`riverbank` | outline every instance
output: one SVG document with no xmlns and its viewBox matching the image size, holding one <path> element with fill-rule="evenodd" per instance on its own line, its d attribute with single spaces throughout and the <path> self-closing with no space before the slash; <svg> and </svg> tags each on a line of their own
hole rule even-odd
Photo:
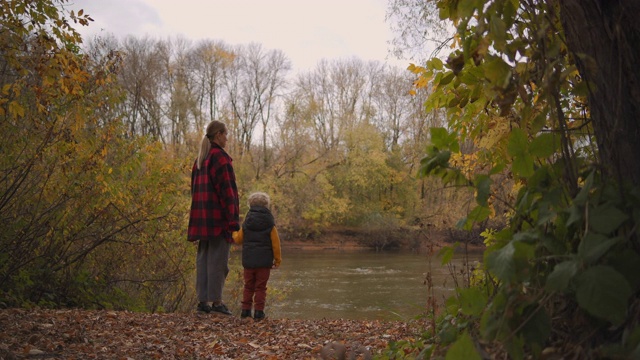
<svg viewBox="0 0 640 360">
<path fill-rule="evenodd" d="M 461 245 L 456 251 L 462 251 L 466 243 L 467 251 L 476 252 L 483 252 L 485 247 L 479 234 L 465 232 L 455 229 L 439 229 L 435 228 L 419 229 L 406 228 L 389 231 L 384 244 L 379 234 L 375 234 L 358 228 L 340 227 L 322 230 L 316 233 L 300 236 L 299 234 L 285 231 L 281 233 L 281 245 L 284 250 L 319 250 L 330 251 L 334 250 L 341 251 L 393 250 L 408 251 L 420 253 L 427 253 L 431 251 L 437 251 L 446 246 L 453 246 L 457 241 Z"/>
</svg>

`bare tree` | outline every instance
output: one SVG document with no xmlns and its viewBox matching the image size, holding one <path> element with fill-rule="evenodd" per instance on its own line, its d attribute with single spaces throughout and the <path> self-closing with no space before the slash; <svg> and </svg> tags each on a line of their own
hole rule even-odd
<svg viewBox="0 0 640 360">
<path fill-rule="evenodd" d="M 309 109 L 309 113 L 313 120 L 316 135 L 325 151 L 335 150 L 341 141 L 343 132 L 352 128 L 361 118 L 361 110 L 366 107 L 362 102 L 366 98 L 365 85 L 368 81 L 364 63 L 358 59 L 351 59 L 347 60 L 338 60 L 331 62 L 323 60 L 310 72 L 299 76 L 296 82 L 297 91 L 304 97 L 304 105 Z"/>
<path fill-rule="evenodd" d="M 123 67 L 119 74 L 119 80 L 127 95 L 122 107 L 123 120 L 127 125 L 131 135 L 150 135 L 158 139 L 162 137 L 162 130 L 161 121 L 162 115 L 160 99 L 162 86 L 161 82 L 163 70 L 161 62 L 159 42 L 148 37 L 143 38 L 127 37 L 122 44 L 124 56 Z"/>
<path fill-rule="evenodd" d="M 225 73 L 225 83 L 229 98 L 234 123 L 236 131 L 236 139 L 240 146 L 240 155 L 250 154 L 254 132 L 259 122 L 265 127 L 267 126 L 279 91 L 283 90 L 287 71 L 290 69 L 290 63 L 281 51 L 265 51 L 260 44 L 253 43 L 246 46 L 238 46 L 233 64 Z M 263 140 L 266 141 L 266 132 Z"/>
<path fill-rule="evenodd" d="M 381 77 L 375 90 L 374 97 L 375 106 L 377 110 L 375 120 L 375 124 L 381 131 L 385 139 L 385 143 L 388 149 L 392 150 L 398 147 L 401 137 L 406 135 L 406 129 L 408 126 L 409 118 L 412 114 L 411 96 L 409 92 L 412 82 L 411 76 L 408 71 L 395 68 L 388 68 Z"/>
<path fill-rule="evenodd" d="M 177 37 L 177 38 L 159 43 L 161 59 L 164 68 L 163 77 L 164 91 L 163 118 L 166 118 L 167 136 L 172 144 L 177 144 L 182 142 L 186 135 L 191 121 L 194 117 L 195 109 L 196 88 L 197 82 L 194 75 L 193 67 L 190 61 L 190 52 L 191 42 L 185 38 Z"/>
<path fill-rule="evenodd" d="M 195 118 L 195 129 L 203 129 L 209 121 L 221 118 L 225 100 L 224 77 L 225 70 L 233 63 L 235 56 L 228 45 L 223 42 L 217 42 L 209 40 L 204 40 L 198 44 L 192 53 L 192 59 L 194 75 L 199 82 L 199 89 L 195 99 L 198 111 Z"/>
<path fill-rule="evenodd" d="M 252 58 L 255 62 L 254 64 L 255 74 L 254 83 L 256 92 L 262 94 L 258 98 L 258 102 L 260 110 L 260 118 L 263 132 L 262 137 L 262 143 L 263 165 L 265 169 L 268 167 L 267 134 L 267 130 L 278 100 L 281 93 L 286 87 L 286 76 L 291 67 L 289 60 L 281 50 L 273 50 L 268 52 L 262 60 L 258 57 Z"/>
</svg>

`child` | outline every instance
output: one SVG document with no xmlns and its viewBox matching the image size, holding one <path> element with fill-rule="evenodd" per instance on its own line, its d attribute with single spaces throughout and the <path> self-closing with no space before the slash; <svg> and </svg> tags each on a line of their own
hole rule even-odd
<svg viewBox="0 0 640 360">
<path fill-rule="evenodd" d="M 261 320 L 265 318 L 264 308 L 265 304 L 267 285 L 271 268 L 278 268 L 281 262 L 281 252 L 280 241 L 273 215 L 269 209 L 270 199 L 266 193 L 260 192 L 255 192 L 249 195 L 248 202 L 250 208 L 239 231 L 233 234 L 234 241 L 238 244 L 242 244 L 242 263 L 244 270 L 244 290 L 243 294 L 241 318 L 251 317 L 252 305 L 255 311 L 253 316 L 255 320 Z"/>
</svg>

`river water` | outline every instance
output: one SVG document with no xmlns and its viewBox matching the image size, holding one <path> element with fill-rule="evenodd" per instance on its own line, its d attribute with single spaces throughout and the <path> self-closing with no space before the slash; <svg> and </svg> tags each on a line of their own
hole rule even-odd
<svg viewBox="0 0 640 360">
<path fill-rule="evenodd" d="M 428 255 L 402 252 L 334 251 L 287 250 L 283 254 L 283 261 L 281 267 L 272 271 L 268 286 L 267 304 L 265 311 L 272 318 L 309 319 L 323 319 L 404 320 L 425 314 L 429 288 L 425 284 L 426 276 L 430 271 L 433 281 L 433 292 L 437 300 L 442 303 L 444 298 L 452 294 L 455 284 L 453 273 L 459 273 L 464 266 L 464 258 L 461 254 L 454 257 L 451 263 L 455 268 L 442 266 L 440 258 L 434 257 L 429 261 Z M 482 253 L 469 255 L 471 265 L 482 259 Z M 458 274 L 458 281 L 462 282 L 462 278 Z"/>
</svg>

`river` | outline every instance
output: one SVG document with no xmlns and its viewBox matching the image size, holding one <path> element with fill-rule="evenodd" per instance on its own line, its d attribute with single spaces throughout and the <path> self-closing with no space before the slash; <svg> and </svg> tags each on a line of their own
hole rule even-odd
<svg viewBox="0 0 640 360">
<path fill-rule="evenodd" d="M 283 254 L 283 263 L 279 269 L 272 270 L 268 286 L 267 304 L 265 311 L 271 318 L 308 319 L 319 319 L 404 320 L 425 314 L 428 295 L 428 288 L 425 283 L 427 273 L 431 272 L 433 281 L 433 293 L 440 303 L 453 292 L 455 282 L 450 267 L 442 266 L 440 258 L 434 258 L 429 262 L 427 255 L 401 252 L 335 251 L 286 250 Z M 454 256 L 452 263 L 455 267 L 454 272 L 459 273 L 465 263 L 462 254 Z M 470 265 L 481 260 L 482 253 L 470 254 Z M 462 280 L 458 275 L 458 282 Z"/>
</svg>

